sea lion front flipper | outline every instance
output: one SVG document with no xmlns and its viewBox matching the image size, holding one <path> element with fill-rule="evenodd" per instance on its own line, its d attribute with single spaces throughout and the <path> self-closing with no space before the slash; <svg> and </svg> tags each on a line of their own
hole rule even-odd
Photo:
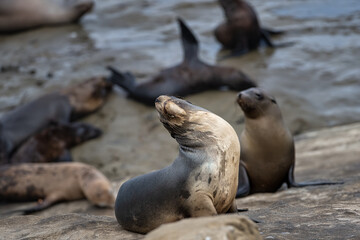
<svg viewBox="0 0 360 240">
<path fill-rule="evenodd" d="M 245 197 L 245 196 L 249 195 L 250 191 L 250 183 L 246 168 L 240 163 L 239 169 L 238 186 L 236 197 L 237 198 Z"/>
<path fill-rule="evenodd" d="M 190 217 L 194 217 L 211 216 L 217 215 L 217 211 L 216 210 L 213 202 L 208 195 L 200 194 L 201 193 L 197 194 L 193 194 L 193 195 L 189 197 L 192 199 L 188 199 L 189 201 L 189 213 L 191 213 Z"/>
<path fill-rule="evenodd" d="M 261 38 L 265 41 L 266 45 L 269 45 L 267 46 L 274 48 L 272 47 L 276 47 L 272 42 L 270 39 L 269 33 L 268 32 L 263 30 L 264 29 L 260 29 L 261 34 Z"/>
<path fill-rule="evenodd" d="M 58 159 L 57 158 L 56 162 L 72 162 L 73 160 L 71 154 L 69 150 L 65 149 Z"/>
<path fill-rule="evenodd" d="M 181 18 L 177 19 L 181 33 L 181 38 L 184 54 L 184 60 L 187 61 L 195 59 L 198 59 L 199 44 L 197 39 L 195 36 L 192 31 Z"/>
<path fill-rule="evenodd" d="M 265 27 L 261 27 L 261 31 L 265 32 L 269 35 L 280 35 L 285 33 L 285 31 L 283 30 L 276 30 Z"/>
<path fill-rule="evenodd" d="M 331 185 L 342 184 L 345 182 L 335 182 L 325 181 L 309 182 L 305 182 L 297 183 L 294 178 L 294 165 L 292 165 L 289 170 L 288 176 L 287 183 L 288 188 L 295 187 L 304 187 L 309 186 L 326 185 Z"/>
<path fill-rule="evenodd" d="M 25 215 L 40 211 L 44 210 L 48 208 L 56 203 L 60 201 L 61 197 L 57 194 L 53 194 L 48 196 L 47 197 L 36 205 L 36 206 L 28 208 L 22 210 L 23 214 Z"/>
</svg>

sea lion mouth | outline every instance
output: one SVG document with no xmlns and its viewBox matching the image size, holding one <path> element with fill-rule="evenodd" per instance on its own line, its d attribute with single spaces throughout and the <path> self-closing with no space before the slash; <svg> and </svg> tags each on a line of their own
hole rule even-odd
<svg viewBox="0 0 360 240">
<path fill-rule="evenodd" d="M 167 96 L 163 95 L 158 97 L 155 101 L 155 106 L 161 117 L 166 119 L 169 120 L 185 116 L 186 115 L 186 111 L 182 108 L 176 100 L 176 98 L 174 98 Z"/>
</svg>

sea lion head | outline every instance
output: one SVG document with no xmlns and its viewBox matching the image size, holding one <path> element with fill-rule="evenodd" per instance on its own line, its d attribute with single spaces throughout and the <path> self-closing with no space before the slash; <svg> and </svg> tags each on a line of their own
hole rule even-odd
<svg viewBox="0 0 360 240">
<path fill-rule="evenodd" d="M 63 3 L 66 10 L 68 14 L 67 18 L 70 19 L 71 22 L 76 22 L 85 14 L 91 11 L 94 5 L 94 2 L 91 0 L 65 0 Z"/>
<path fill-rule="evenodd" d="M 243 111 L 246 117 L 252 119 L 259 118 L 262 116 L 276 116 L 281 115 L 280 111 L 275 98 L 269 95 L 263 90 L 259 88 L 251 88 L 240 92 L 237 96 L 237 102 Z"/>
<path fill-rule="evenodd" d="M 78 123 L 72 123 L 70 126 L 70 130 L 73 134 L 76 144 L 79 144 L 84 142 L 88 140 L 96 138 L 102 135 L 102 131 L 98 128 L 90 124 L 77 122 Z"/>
<path fill-rule="evenodd" d="M 101 107 L 104 104 L 107 97 L 112 89 L 112 83 L 105 78 L 101 77 L 96 77 L 87 80 L 74 86 L 69 87 L 62 91 L 62 94 L 68 96 L 71 105 L 73 109 L 71 118 L 76 119 L 94 111 Z"/>
<path fill-rule="evenodd" d="M 222 141 L 226 138 L 227 130 L 234 132 L 232 128 L 225 120 L 214 114 L 185 100 L 170 96 L 161 95 L 155 100 L 155 106 L 159 114 L 160 120 L 173 138 L 175 138 L 180 145 L 191 147 L 201 147 L 218 141 Z"/>
</svg>

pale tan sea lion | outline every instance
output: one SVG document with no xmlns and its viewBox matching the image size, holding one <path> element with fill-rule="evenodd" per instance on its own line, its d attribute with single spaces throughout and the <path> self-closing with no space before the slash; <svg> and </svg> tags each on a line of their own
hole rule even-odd
<svg viewBox="0 0 360 240">
<path fill-rule="evenodd" d="M 91 10 L 94 4 L 92 0 L 0 0 L 0 33 L 8 33 L 26 30 L 39 27 L 64 24 L 78 21 L 82 16 Z"/>
<path fill-rule="evenodd" d="M 210 216 L 230 212 L 237 212 L 235 198 L 237 187 L 240 152 L 240 144 L 236 133 L 229 123 L 218 116 L 204 109 L 178 98 L 166 96 L 159 96 L 155 104 L 160 116 L 160 120 L 171 135 L 179 144 L 179 155 L 171 165 L 160 170 L 136 177 L 125 182 L 121 187 L 118 193 L 115 205 L 115 215 L 120 225 L 127 230 L 140 233 L 146 233 L 165 223 L 173 222 L 188 217 Z"/>
<path fill-rule="evenodd" d="M 102 207 L 113 207 L 115 198 L 112 192 L 111 185 L 108 179 L 100 172 L 93 167 L 82 163 L 73 162 L 71 163 L 27 163 L 12 165 L 5 165 L 0 167 L 0 199 L 4 201 L 36 201 L 41 200 L 35 207 L 22 210 L 26 213 L 29 213 L 45 209 L 56 203 L 63 201 L 71 201 L 86 198 L 94 205 Z"/>
</svg>

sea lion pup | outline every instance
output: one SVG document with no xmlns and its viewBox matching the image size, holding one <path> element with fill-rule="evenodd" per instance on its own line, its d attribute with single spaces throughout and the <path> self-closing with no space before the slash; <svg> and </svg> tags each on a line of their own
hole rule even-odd
<svg viewBox="0 0 360 240">
<path fill-rule="evenodd" d="M 63 201 L 71 201 L 86 198 L 94 205 L 102 207 L 113 207 L 115 200 L 109 180 L 100 172 L 93 167 L 82 163 L 74 162 L 70 163 L 27 163 L 12 165 L 5 165 L 0 167 L 0 199 L 7 201 L 33 201 L 42 200 L 34 207 L 21 210 L 25 213 L 29 213 L 45 209 L 56 203 Z"/>
<path fill-rule="evenodd" d="M 289 187 L 300 187 L 316 185 L 341 184 L 341 182 L 313 182 L 297 183 L 294 178 L 295 152 L 293 137 L 283 121 L 281 111 L 274 98 L 270 96 L 262 90 L 257 88 L 253 88 L 240 92 L 237 97 L 237 101 L 245 115 L 245 127 L 240 137 L 241 151 L 241 155 L 239 171 L 239 180 L 238 189 L 236 197 L 243 197 L 253 193 L 268 192 L 274 192 L 278 190 L 284 182 Z"/>
<path fill-rule="evenodd" d="M 240 145 L 236 132 L 227 122 L 218 116 L 202 108 L 196 106 L 184 100 L 167 96 L 161 96 L 156 99 L 155 105 L 160 117 L 160 120 L 171 135 L 179 144 L 179 155 L 171 165 L 160 170 L 136 177 L 125 182 L 119 190 L 115 204 L 115 213 L 117 220 L 122 227 L 127 230 L 140 233 L 146 233 L 165 223 L 173 222 L 188 217 L 210 216 L 230 212 L 237 212 L 235 197 L 237 186 Z"/>
<path fill-rule="evenodd" d="M 112 73 L 110 80 L 115 84 L 120 86 L 128 93 L 129 97 L 148 105 L 152 106 L 154 101 L 158 96 L 163 94 L 170 95 L 183 96 L 211 89 L 218 89 L 222 87 L 226 87 L 232 90 L 240 91 L 257 85 L 251 79 L 242 72 L 233 68 L 209 65 L 200 60 L 198 56 L 199 46 L 198 41 L 192 32 L 182 19 L 178 19 L 178 23 L 181 31 L 181 37 L 184 55 L 182 63 L 172 67 L 163 70 L 155 77 L 145 82 L 140 83 L 136 83 L 134 77 L 129 72 L 123 73 L 118 71 L 112 67 L 107 67 Z"/>
<path fill-rule="evenodd" d="M 34 201 L 42 199 L 34 208 L 24 209 L 25 214 L 45 209 L 56 203 L 63 201 L 69 201 L 87 198 L 93 204 L 100 207 L 113 207 L 115 199 L 112 193 L 111 185 L 108 179 L 100 172 L 93 167 L 83 163 L 74 162 L 70 163 L 25 163 L 13 165 L 5 165 L 0 167 L 0 199 L 7 201 Z"/>
<path fill-rule="evenodd" d="M 62 123 L 66 123 L 71 120 L 75 120 L 98 109 L 104 104 L 106 99 L 112 88 L 112 83 L 104 78 L 98 77 L 89 79 L 74 86 L 64 89 L 59 92 L 52 93 L 42 96 L 7 113 L 0 119 L 0 164 L 7 164 L 14 150 L 28 138 L 44 128 L 48 126 L 49 122 L 53 120 Z"/>
<path fill-rule="evenodd" d="M 83 123 L 73 123 L 63 124 L 56 122 L 52 122 L 51 125 L 29 139 L 15 152 L 10 161 L 11 164 L 18 163 L 33 162 L 31 163 L 60 162 L 70 162 L 72 159 L 69 149 L 84 142 L 98 137 L 102 134 L 101 130 L 89 124 Z"/>
<path fill-rule="evenodd" d="M 85 14 L 91 10 L 94 4 L 92 0 L 2 0 L 0 3 L 0 33 L 10 33 L 45 26 L 58 25 L 67 23 L 76 22 Z"/>
<path fill-rule="evenodd" d="M 262 28 L 261 28 L 254 8 L 248 3 L 242 0 L 218 0 L 223 9 L 227 21 L 223 23 L 216 28 L 214 33 L 216 38 L 223 46 L 225 48 L 234 50 L 233 51 L 232 55 L 241 55 L 259 47 L 260 43 L 262 40 L 270 47 L 278 47 L 287 46 L 293 43 L 274 44 L 270 39 L 269 35 L 281 34 L 283 32 Z"/>
</svg>

